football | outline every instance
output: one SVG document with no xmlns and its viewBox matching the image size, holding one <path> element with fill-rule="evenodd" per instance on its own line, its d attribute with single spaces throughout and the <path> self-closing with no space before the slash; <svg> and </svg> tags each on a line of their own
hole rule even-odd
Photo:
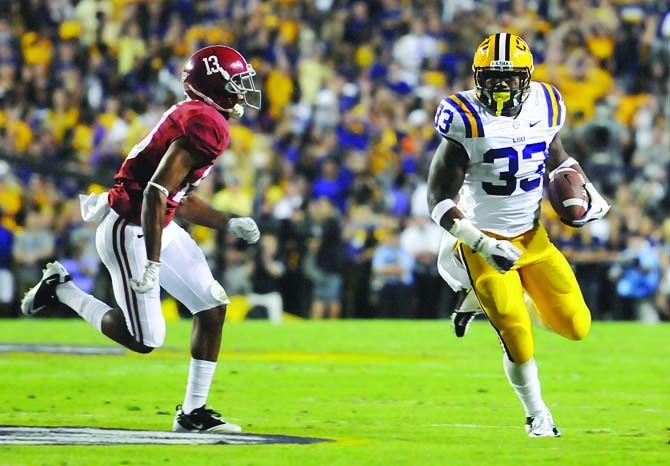
<svg viewBox="0 0 670 466">
<path fill-rule="evenodd" d="M 554 210 L 558 215 L 562 222 L 569 225 L 573 222 L 583 217 L 586 213 L 589 203 L 589 196 L 585 188 L 585 181 L 581 174 L 572 168 L 566 167 L 556 171 L 553 178 L 548 185 L 548 193 L 550 202 Z"/>
</svg>

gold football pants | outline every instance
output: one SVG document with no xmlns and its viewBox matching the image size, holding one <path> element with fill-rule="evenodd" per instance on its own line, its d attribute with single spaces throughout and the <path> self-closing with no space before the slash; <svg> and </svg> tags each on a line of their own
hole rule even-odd
<svg viewBox="0 0 670 466">
<path fill-rule="evenodd" d="M 499 336 L 510 360 L 517 363 L 524 363 L 534 356 L 534 342 L 530 319 L 523 297 L 523 290 L 532 298 L 543 321 L 555 332 L 569 339 L 578 340 L 585 338 L 590 329 L 591 317 L 571 267 L 560 251 L 550 241 L 546 231 L 540 224 L 517 237 L 507 238 L 488 234 L 499 239 L 506 239 L 523 252 L 516 266 L 502 275 L 482 257 L 465 245 L 460 245 L 460 252 L 467 269 L 479 302 Z"/>
</svg>

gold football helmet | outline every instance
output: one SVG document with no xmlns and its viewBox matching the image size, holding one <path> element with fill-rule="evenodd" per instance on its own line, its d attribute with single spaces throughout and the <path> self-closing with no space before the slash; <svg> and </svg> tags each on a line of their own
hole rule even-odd
<svg viewBox="0 0 670 466">
<path fill-rule="evenodd" d="M 497 33 L 489 36 L 481 43 L 475 53 L 472 67 L 474 75 L 478 98 L 487 109 L 496 115 L 512 115 L 527 97 L 533 70 L 533 57 L 529 47 L 521 37 L 507 33 Z"/>
</svg>

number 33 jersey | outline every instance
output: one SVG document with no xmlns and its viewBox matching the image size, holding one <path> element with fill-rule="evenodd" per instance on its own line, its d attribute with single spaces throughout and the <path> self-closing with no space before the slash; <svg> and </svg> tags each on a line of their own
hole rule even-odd
<svg viewBox="0 0 670 466">
<path fill-rule="evenodd" d="M 485 110 L 478 101 L 475 89 L 455 94 L 442 100 L 435 116 L 434 125 L 439 134 L 463 147 L 470 159 L 463 186 L 460 193 L 459 207 L 477 228 L 508 237 L 517 236 L 532 228 L 539 219 L 546 159 L 548 155 L 548 147 L 564 123 L 566 111 L 561 95 L 551 84 L 531 82 L 528 96 L 516 117 L 496 116 Z"/>
</svg>

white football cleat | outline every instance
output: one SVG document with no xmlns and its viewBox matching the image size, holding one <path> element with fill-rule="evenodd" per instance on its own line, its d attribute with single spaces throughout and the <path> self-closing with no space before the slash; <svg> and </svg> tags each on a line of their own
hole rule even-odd
<svg viewBox="0 0 670 466">
<path fill-rule="evenodd" d="M 48 307 L 54 307 L 58 305 L 60 301 L 58 299 L 55 291 L 57 286 L 73 279 L 64 267 L 58 261 L 47 264 L 43 272 L 42 279 L 25 294 L 21 302 L 21 310 L 24 315 L 30 316 Z"/>
<path fill-rule="evenodd" d="M 548 412 L 532 417 L 527 417 L 525 427 L 529 437 L 560 437 L 561 433 L 560 432 L 554 423 L 552 416 L 549 412 Z"/>
</svg>

